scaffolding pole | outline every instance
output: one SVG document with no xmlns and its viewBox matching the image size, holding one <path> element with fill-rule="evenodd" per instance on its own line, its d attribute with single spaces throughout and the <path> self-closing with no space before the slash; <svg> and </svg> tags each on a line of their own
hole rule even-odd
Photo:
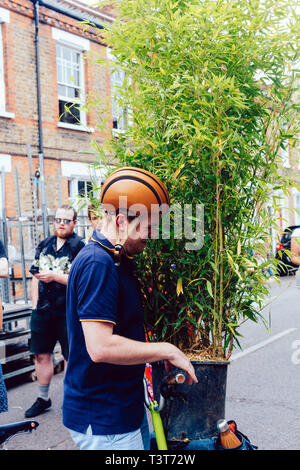
<svg viewBox="0 0 300 470">
<path fill-rule="evenodd" d="M 19 229 L 20 247 L 21 258 L 22 272 L 22 276 L 24 292 L 24 297 L 25 303 L 28 303 L 27 285 L 26 272 L 25 258 L 24 247 L 23 232 L 21 216 L 21 212 L 20 195 L 19 189 L 18 172 L 16 164 L 15 167 L 15 183 L 17 200 L 18 214 L 18 225 Z"/>
</svg>

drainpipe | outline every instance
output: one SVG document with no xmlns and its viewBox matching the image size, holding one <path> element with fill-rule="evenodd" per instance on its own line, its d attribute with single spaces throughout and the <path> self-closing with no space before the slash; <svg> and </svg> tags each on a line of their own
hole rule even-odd
<svg viewBox="0 0 300 470">
<path fill-rule="evenodd" d="M 43 149 L 43 141 L 42 118 L 41 96 L 40 89 L 40 63 L 39 40 L 39 0 L 34 0 L 34 8 L 35 30 L 35 38 L 34 43 L 35 41 L 36 64 L 36 71 L 37 91 L 37 95 L 38 117 L 39 141 L 39 154 L 43 154 L 44 150 Z"/>
<path fill-rule="evenodd" d="M 35 44 L 36 66 L 37 97 L 38 117 L 39 148 L 39 156 L 40 176 L 41 198 L 42 219 L 43 225 L 43 231 L 44 237 L 49 236 L 49 232 L 48 215 L 46 199 L 45 189 L 44 168 L 44 150 L 43 139 L 42 116 L 41 94 L 40 77 L 40 60 L 39 37 L 39 0 L 33 0 L 34 6 L 35 34 L 35 38 L 34 40 Z"/>
<path fill-rule="evenodd" d="M 39 39 L 39 6 L 47 8 L 61 14 L 81 22 L 87 19 L 74 13 L 68 12 L 42 0 L 32 0 L 34 5 L 35 35 L 36 70 L 37 92 L 38 116 L 39 147 L 40 176 L 41 198 L 41 202 L 44 237 L 49 236 L 49 227 L 47 215 L 47 207 L 45 190 L 44 169 L 44 151 L 43 140 L 42 117 L 41 95 L 40 76 L 40 62 Z M 104 29 L 104 26 L 97 22 L 91 20 L 91 25 L 99 29 Z"/>
<path fill-rule="evenodd" d="M 42 6 L 52 10 L 63 15 L 70 17 L 75 20 L 82 21 L 87 19 L 77 14 L 67 12 L 43 1 L 44 0 L 32 0 L 34 4 L 35 33 L 35 40 L 36 62 L 37 88 L 38 114 L 39 138 L 39 151 L 42 156 L 44 152 L 43 145 L 42 117 L 40 82 L 40 73 L 39 34 L 39 6 Z M 104 29 L 104 26 L 94 21 L 90 23 L 99 29 Z"/>
</svg>

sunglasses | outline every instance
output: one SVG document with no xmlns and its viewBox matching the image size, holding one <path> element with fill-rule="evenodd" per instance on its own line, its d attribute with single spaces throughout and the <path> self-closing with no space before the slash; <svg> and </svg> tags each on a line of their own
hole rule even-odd
<svg viewBox="0 0 300 470">
<path fill-rule="evenodd" d="M 54 219 L 57 224 L 63 223 L 64 224 L 69 224 L 75 220 L 67 219 L 56 218 Z"/>
</svg>

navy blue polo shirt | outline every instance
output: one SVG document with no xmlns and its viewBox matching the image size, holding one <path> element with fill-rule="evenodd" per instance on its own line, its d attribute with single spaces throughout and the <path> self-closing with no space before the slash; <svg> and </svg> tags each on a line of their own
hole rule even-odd
<svg viewBox="0 0 300 470">
<path fill-rule="evenodd" d="M 92 238 L 80 252 L 73 263 L 69 274 L 67 290 L 67 322 L 69 341 L 69 358 L 64 382 L 63 423 L 67 428 L 84 433 L 90 424 L 94 435 L 99 435 L 127 433 L 138 429 L 142 423 L 144 412 L 144 400 L 143 379 L 145 365 L 117 365 L 93 362 L 87 353 L 81 321 L 100 321 L 113 323 L 114 333 L 133 340 L 145 341 L 144 326 L 144 317 L 137 282 L 134 276 L 131 261 L 126 259 L 117 267 L 109 250 L 113 248 L 110 242 L 94 231 Z M 107 248 L 102 247 L 99 242 Z"/>
</svg>

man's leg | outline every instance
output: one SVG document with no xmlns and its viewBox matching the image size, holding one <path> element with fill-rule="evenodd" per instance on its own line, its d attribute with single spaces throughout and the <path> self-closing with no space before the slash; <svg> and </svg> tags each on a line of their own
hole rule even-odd
<svg viewBox="0 0 300 470">
<path fill-rule="evenodd" d="M 93 435 L 91 427 L 90 425 L 85 433 L 78 432 L 68 429 L 75 444 L 82 450 L 150 450 L 150 435 L 147 414 L 145 409 L 143 422 L 140 428 L 132 432 L 115 435 Z"/>
<path fill-rule="evenodd" d="M 65 316 L 63 316 L 57 320 L 57 340 L 59 341 L 61 348 L 61 352 L 64 359 L 64 373 L 66 372 L 68 357 L 69 354 L 68 337 L 67 329 L 66 320 Z"/>
<path fill-rule="evenodd" d="M 30 408 L 25 411 L 25 418 L 31 418 L 37 416 L 44 412 L 47 409 L 51 407 L 51 401 L 49 397 L 49 389 L 50 385 L 54 372 L 52 357 L 52 355 L 47 353 L 46 353 L 36 355 L 35 366 L 38 384 L 38 397 L 34 404 Z"/>
<path fill-rule="evenodd" d="M 42 413 L 51 406 L 51 401 L 48 395 L 51 380 L 54 373 L 52 357 L 52 352 L 54 348 L 56 340 L 52 325 L 50 320 L 45 314 L 38 314 L 33 310 L 31 318 L 31 333 L 30 348 L 31 352 L 35 354 L 35 368 L 38 384 L 38 397 L 34 404 L 30 408 L 25 411 L 25 418 L 31 418 L 37 416 Z"/>
<path fill-rule="evenodd" d="M 148 420 L 146 409 L 145 407 L 144 419 L 143 422 L 141 426 L 141 432 L 143 441 L 144 449 L 145 450 L 150 450 L 150 434 Z"/>
<path fill-rule="evenodd" d="M 52 356 L 51 354 L 46 353 L 44 354 L 37 354 L 36 356 L 35 367 L 37 378 L 38 384 L 42 386 L 48 385 L 49 386 L 52 379 L 54 373 L 54 369 L 53 365 Z"/>
</svg>

